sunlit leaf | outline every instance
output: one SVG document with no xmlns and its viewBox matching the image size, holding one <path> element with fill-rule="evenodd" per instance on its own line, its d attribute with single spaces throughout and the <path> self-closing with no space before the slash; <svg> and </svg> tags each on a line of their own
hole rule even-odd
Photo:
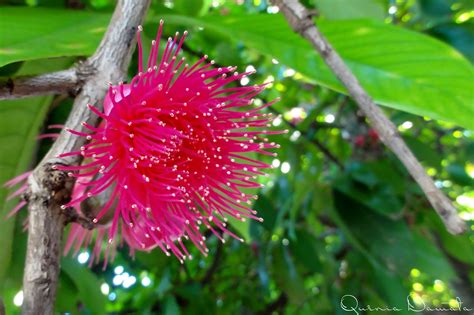
<svg viewBox="0 0 474 315">
<path fill-rule="evenodd" d="M 18 197 L 6 202 L 7 195 L 15 190 L 9 191 L 2 187 L 5 182 L 27 170 L 32 157 L 33 150 L 37 142 L 35 138 L 38 134 L 40 125 L 42 124 L 50 102 L 52 97 L 38 97 L 29 99 L 10 101 L 4 101 L 0 103 L 0 229 L 1 233 L 0 242 L 0 284 L 3 284 L 3 279 L 11 261 L 12 249 L 12 240 L 15 223 L 15 216 L 7 220 L 6 215 L 13 209 L 18 202 Z"/>
<path fill-rule="evenodd" d="M 75 261 L 68 258 L 64 258 L 61 263 L 61 269 L 70 279 L 76 288 L 78 293 L 76 303 L 82 304 L 94 314 L 103 314 L 105 306 L 105 297 L 100 290 L 100 284 L 97 278 L 87 266 L 80 265 Z M 75 308 L 77 304 L 75 305 L 71 305 L 71 309 Z"/>
<path fill-rule="evenodd" d="M 110 19 L 110 14 L 95 13 L 75 10 L 17 7 L 0 7 L 0 29 L 5 30 L 0 37 L 0 66 L 17 61 L 56 57 L 90 55 L 95 51 Z"/>
<path fill-rule="evenodd" d="M 472 79 L 474 75 L 474 68 L 461 54 L 451 47 L 431 37 L 415 32 L 371 20 L 345 20 L 341 21 L 321 21 L 319 25 L 322 31 L 376 102 L 383 105 L 415 114 L 452 122 L 463 127 L 474 129 L 472 118 L 474 114 L 474 89 L 472 89 Z M 272 57 L 277 59 L 282 63 L 293 68 L 314 81 L 337 91 L 345 93 L 345 89 L 334 76 L 311 45 L 299 36 L 293 33 L 281 15 L 255 15 L 211 16 L 200 19 L 169 15 L 164 17 L 169 22 L 193 26 L 200 26 L 212 31 L 227 35 L 231 38 Z"/>
</svg>

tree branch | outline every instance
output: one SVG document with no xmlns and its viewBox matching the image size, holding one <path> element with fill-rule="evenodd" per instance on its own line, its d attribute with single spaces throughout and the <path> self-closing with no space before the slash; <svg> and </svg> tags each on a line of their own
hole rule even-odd
<svg viewBox="0 0 474 315">
<path fill-rule="evenodd" d="M 77 68 L 73 68 L 61 71 L 35 76 L 14 78 L 2 79 L 0 81 L 0 100 L 20 98 L 38 95 L 53 94 L 65 94 L 76 95 L 81 87 L 81 83 L 87 79 L 87 73 L 79 72 L 80 66 Z"/>
<path fill-rule="evenodd" d="M 388 146 L 401 161 L 422 189 L 433 207 L 441 218 L 448 231 L 453 234 L 458 234 L 463 232 L 466 228 L 464 221 L 458 216 L 457 211 L 450 200 L 436 187 L 433 181 L 426 173 L 424 169 L 411 151 L 402 139 L 393 123 L 387 118 L 383 112 L 374 102 L 360 84 L 357 79 L 328 41 L 321 33 L 315 24 L 310 13 L 307 10 L 298 0 L 272 0 L 279 8 L 286 18 L 293 30 L 309 41 L 320 54 L 323 59 L 336 76 L 344 85 L 349 93 L 367 117 L 383 142 Z"/>
<path fill-rule="evenodd" d="M 85 142 L 84 138 L 71 135 L 66 129 L 84 130 L 81 123 L 85 121 L 93 125 L 98 124 L 98 118 L 87 109 L 87 103 L 96 103 L 97 108 L 102 109 L 102 101 L 107 90 L 107 82 L 117 82 L 124 78 L 133 51 L 136 28 L 142 21 L 151 0 L 119 0 L 106 33 L 100 45 L 94 55 L 87 60 L 82 66 L 91 73 L 75 100 L 73 108 L 62 132 L 48 153 L 35 169 L 29 180 L 29 189 L 25 199 L 29 202 L 29 215 L 27 251 L 23 283 L 24 299 L 22 312 L 27 315 L 40 314 L 48 315 L 54 313 L 54 307 L 57 284 L 60 268 L 60 250 L 63 231 L 67 218 L 60 207 L 70 199 L 74 179 L 64 172 L 55 170 L 54 166 L 58 164 L 71 165 L 80 163 L 80 157 L 73 157 L 61 159 L 56 156 L 62 153 L 77 150 Z"/>
</svg>

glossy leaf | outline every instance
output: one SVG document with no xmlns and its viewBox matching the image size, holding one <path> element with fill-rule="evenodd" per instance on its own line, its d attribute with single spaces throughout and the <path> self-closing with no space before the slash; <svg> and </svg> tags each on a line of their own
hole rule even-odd
<svg viewBox="0 0 474 315">
<path fill-rule="evenodd" d="M 305 296 L 304 284 L 303 280 L 297 271 L 293 258 L 290 254 L 288 248 L 285 246 L 279 246 L 275 248 L 274 258 L 275 258 L 274 268 L 275 266 L 275 280 L 280 287 L 288 294 L 290 300 L 297 304 L 300 304 L 304 302 Z"/>
<path fill-rule="evenodd" d="M 179 12 L 185 15 L 196 16 L 201 16 L 205 14 L 209 9 L 211 5 L 211 0 L 196 0 L 192 1 L 182 0 L 175 0 L 174 3 L 174 9 Z"/>
<path fill-rule="evenodd" d="M 93 53 L 97 47 L 109 21 L 110 15 L 106 14 L 79 11 L 39 8 L 15 7 L 1 7 L 0 12 L 0 29 L 5 30 L 0 37 L 0 66 L 19 61 L 55 57 L 89 55 Z"/>
<path fill-rule="evenodd" d="M 164 310 L 163 314 L 166 315 L 179 315 L 180 313 L 179 307 L 176 300 L 174 296 L 170 295 L 169 297 L 168 295 L 164 301 Z"/>
<path fill-rule="evenodd" d="M 38 97 L 34 98 L 11 101 L 4 101 L 0 103 L 0 229 L 1 233 L 0 242 L 0 283 L 4 283 L 2 280 L 9 267 L 12 253 L 13 232 L 15 224 L 15 216 L 6 220 L 6 215 L 14 208 L 18 201 L 18 197 L 6 202 L 7 195 L 15 190 L 8 191 L 2 187 L 5 182 L 27 170 L 32 156 L 33 150 L 37 142 L 35 139 L 39 131 L 39 127 L 43 122 L 51 97 Z"/>
<path fill-rule="evenodd" d="M 360 0 L 356 1 L 338 0 L 317 0 L 315 1 L 317 9 L 323 17 L 333 20 L 337 20 L 359 18 L 371 18 L 379 20 L 383 20 L 386 15 L 385 4 L 378 0 Z"/>
<path fill-rule="evenodd" d="M 474 68 L 462 55 L 453 48 L 431 37 L 394 26 L 370 20 L 344 20 L 340 21 L 322 21 L 318 23 L 322 31 L 376 102 L 389 107 L 432 118 L 451 122 L 467 128 L 474 129 L 472 121 L 474 114 L 472 80 L 474 73 Z M 163 18 L 169 22 L 191 26 L 200 26 L 227 36 L 276 59 L 318 83 L 345 94 L 345 89 L 334 76 L 311 45 L 290 30 L 285 20 L 280 15 L 212 16 L 200 19 L 169 15 Z"/>
<path fill-rule="evenodd" d="M 403 278 L 379 266 L 372 266 L 373 271 L 370 275 L 371 279 L 374 283 L 377 289 L 377 293 L 386 301 L 392 311 L 388 313 L 394 313 L 402 315 L 408 315 L 413 314 L 406 309 L 406 303 L 407 293 L 410 289 L 403 285 Z"/>
<path fill-rule="evenodd" d="M 474 184 L 474 179 L 466 173 L 465 166 L 458 163 L 454 163 L 447 166 L 446 169 L 452 180 L 457 183 L 461 185 L 467 186 L 472 185 Z"/>
<path fill-rule="evenodd" d="M 403 204 L 401 198 L 406 190 L 403 177 L 396 169 L 393 164 L 388 161 L 379 161 L 375 162 L 361 163 L 355 162 L 349 164 L 347 170 L 351 176 L 341 176 L 335 183 L 335 188 L 339 191 L 363 204 L 372 210 L 384 215 L 389 216 L 398 215 L 403 209 Z M 386 178 L 392 179 L 388 182 Z"/>
<path fill-rule="evenodd" d="M 417 268 L 425 272 L 437 275 L 440 279 L 447 280 L 451 279 L 454 275 L 453 271 L 443 254 L 427 240 L 416 234 L 410 231 L 404 221 L 389 219 L 369 210 L 360 203 L 341 193 L 335 193 L 336 216 L 337 220 L 343 225 L 348 238 L 359 249 L 377 266 L 382 266 L 390 272 L 402 276 L 406 276 L 412 268 Z"/>
<path fill-rule="evenodd" d="M 431 146 L 421 141 L 415 137 L 405 136 L 403 138 L 412 151 L 419 160 L 420 162 L 424 162 L 427 165 L 435 168 L 439 168 L 441 164 L 442 158 Z"/>
<path fill-rule="evenodd" d="M 75 261 L 69 258 L 64 258 L 61 263 L 61 269 L 69 278 L 77 289 L 78 294 L 76 303 L 81 303 L 94 314 L 103 314 L 105 307 L 105 296 L 100 291 L 100 285 L 98 280 L 96 277 L 88 267 L 80 265 Z"/>
<path fill-rule="evenodd" d="M 322 264 L 318 255 L 318 253 L 324 253 L 324 248 L 322 243 L 313 235 L 307 231 L 303 229 L 298 229 L 296 232 L 296 240 L 290 241 L 289 246 L 291 251 L 295 258 L 295 260 L 305 266 L 305 268 L 311 272 L 321 272 L 322 268 Z"/>
<path fill-rule="evenodd" d="M 250 241 L 250 237 L 249 232 L 250 221 L 248 220 L 242 221 L 235 218 L 229 218 L 228 220 L 230 225 L 237 231 L 236 236 L 246 241 Z"/>
</svg>

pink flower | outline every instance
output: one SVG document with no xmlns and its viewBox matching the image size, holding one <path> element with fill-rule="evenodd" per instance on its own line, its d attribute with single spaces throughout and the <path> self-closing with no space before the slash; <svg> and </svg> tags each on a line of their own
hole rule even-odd
<svg viewBox="0 0 474 315">
<path fill-rule="evenodd" d="M 33 171 L 28 171 L 6 182 L 3 186 L 6 188 L 12 188 L 19 185 L 19 188 L 18 188 L 6 198 L 7 201 L 19 196 L 25 192 L 27 190 L 28 186 L 27 180 L 30 175 Z M 21 208 L 27 204 L 27 202 L 23 200 L 22 200 L 8 213 L 7 217 L 10 217 L 18 212 Z"/>
<path fill-rule="evenodd" d="M 234 67 L 214 68 L 214 61 L 206 62 L 207 55 L 191 66 L 178 56 L 187 32 L 180 39 L 178 33 L 167 41 L 163 54 L 159 57 L 159 46 L 163 23 L 161 21 L 157 36 L 153 42 L 147 65 L 144 66 L 140 29 L 138 33 L 139 73 L 127 84 L 111 86 L 104 101 L 104 113 L 89 105 L 90 109 L 104 120 L 98 128 L 82 123 L 91 132 L 69 131 L 90 141 L 78 151 L 62 154 L 61 157 L 82 155 L 85 161 L 79 166 L 56 166 L 77 178 L 72 200 L 62 207 L 79 207 L 80 203 L 91 197 L 101 198 L 107 191 L 108 197 L 93 219 L 93 223 L 101 223 L 104 217 L 111 217 L 110 222 L 93 232 L 85 230 L 75 223 L 71 229 L 65 252 L 74 247 L 76 251 L 90 244 L 95 233 L 97 242 L 92 252 L 99 258 L 103 238 L 107 237 L 112 254 L 119 242 L 114 240 L 119 233 L 132 250 L 149 250 L 158 247 L 168 255 L 173 254 L 181 261 L 191 257 L 183 242 L 187 238 L 206 256 L 207 250 L 200 228 L 209 229 L 224 243 L 223 233 L 242 240 L 226 228 L 229 216 L 244 221 L 248 218 L 263 221 L 249 206 L 256 197 L 243 191 L 261 186 L 255 181 L 270 165 L 252 158 L 256 153 L 276 156 L 266 150 L 279 147 L 273 142 L 269 142 L 267 135 L 279 134 L 285 131 L 267 131 L 273 116 L 260 111 L 274 102 L 255 107 L 252 99 L 264 89 L 265 85 L 241 86 L 234 84 L 252 72 L 237 74 Z"/>
</svg>

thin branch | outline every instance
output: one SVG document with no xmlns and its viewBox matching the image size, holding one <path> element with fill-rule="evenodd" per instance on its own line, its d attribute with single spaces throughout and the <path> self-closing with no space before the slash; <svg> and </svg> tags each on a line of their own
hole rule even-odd
<svg viewBox="0 0 474 315">
<path fill-rule="evenodd" d="M 441 218 L 448 231 L 453 234 L 458 234 L 463 232 L 466 228 L 465 222 L 458 216 L 457 211 L 450 200 L 436 187 L 433 181 L 426 173 L 424 169 L 411 151 L 402 139 L 395 126 L 385 115 L 363 88 L 357 79 L 338 54 L 319 30 L 315 24 L 310 13 L 307 10 L 298 0 L 271 0 L 278 6 L 290 25 L 294 31 L 298 33 L 310 42 L 319 53 L 326 63 L 336 76 L 344 85 L 349 93 L 367 117 L 383 142 L 390 148 L 405 166 L 411 175 L 416 181 L 422 189 L 433 207 Z"/>
<path fill-rule="evenodd" d="M 65 226 L 69 223 L 75 223 L 81 225 L 84 229 L 89 230 L 90 230 L 94 229 L 95 225 L 92 220 L 81 215 L 73 208 L 72 207 L 68 207 L 62 211 L 63 215 L 67 218 L 65 218 Z"/>
<path fill-rule="evenodd" d="M 142 21 L 151 0 L 119 0 L 106 33 L 99 47 L 93 56 L 86 61 L 82 66 L 91 73 L 75 100 L 73 108 L 62 132 L 46 156 L 38 165 L 29 179 L 29 188 L 27 196 L 29 212 L 27 253 L 23 283 L 24 299 L 22 312 L 27 315 L 38 314 L 50 315 L 54 313 L 54 307 L 59 271 L 61 241 L 65 223 L 67 219 L 60 206 L 69 201 L 74 180 L 64 172 L 56 170 L 54 166 L 58 164 L 71 165 L 80 163 L 80 157 L 74 157 L 61 159 L 56 156 L 65 152 L 75 151 L 84 144 L 85 138 L 71 135 L 66 129 L 84 130 L 81 123 L 85 121 L 93 125 L 98 124 L 98 118 L 87 109 L 87 103 L 96 103 L 97 108 L 102 109 L 102 101 L 107 90 L 107 82 L 118 82 L 124 78 L 132 53 L 137 27 Z"/>
<path fill-rule="evenodd" d="M 57 94 L 63 94 L 76 95 L 81 87 L 81 83 L 87 78 L 87 73 L 78 73 L 78 68 L 72 68 L 66 70 L 34 76 L 3 79 L 0 80 L 0 100 L 20 98 L 38 95 Z"/>
<path fill-rule="evenodd" d="M 94 69 L 91 69 L 87 63 L 82 63 L 74 67 L 65 70 L 33 76 L 25 76 L 13 78 L 6 78 L 0 79 L 0 100 L 15 99 L 41 95 L 64 94 L 75 96 L 78 94 L 82 86 L 93 73 Z M 183 42 L 183 50 L 201 59 L 202 55 L 191 49 Z"/>
</svg>

